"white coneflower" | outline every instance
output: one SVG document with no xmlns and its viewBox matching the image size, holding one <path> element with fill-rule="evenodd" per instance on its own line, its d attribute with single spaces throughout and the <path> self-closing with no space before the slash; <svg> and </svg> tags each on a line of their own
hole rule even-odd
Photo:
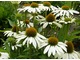
<svg viewBox="0 0 80 60">
<path fill-rule="evenodd" d="M 9 37 L 7 40 L 6 39 L 7 43 L 12 50 L 18 49 L 16 48 L 23 46 L 21 44 L 17 44 L 16 41 L 16 39 L 12 37 Z M 5 45 L 7 44 L 5 42 L 4 44 L 4 49 L 6 49 Z"/>
<path fill-rule="evenodd" d="M 30 27 L 34 27 L 33 23 L 31 22 L 30 21 L 30 20 L 18 21 L 17 19 L 17 25 L 23 27 L 25 25 L 29 28 Z"/>
<path fill-rule="evenodd" d="M 5 52 L 0 52 L 0 59 L 9 59 L 9 54 Z"/>
<path fill-rule="evenodd" d="M 67 52 L 66 46 L 68 46 L 66 44 L 62 42 L 58 42 L 58 39 L 55 37 L 50 37 L 44 42 L 46 43 L 42 43 L 40 48 L 45 47 L 44 52 L 44 54 L 48 53 L 48 57 L 50 57 L 52 54 L 55 58 L 55 55 L 58 57 L 63 54 L 65 53 L 63 52 Z"/>
<path fill-rule="evenodd" d="M 13 36 L 17 35 L 17 34 L 19 31 L 19 27 L 15 26 L 14 27 L 13 25 L 12 30 L 8 31 L 6 31 L 5 30 L 4 35 L 7 35 L 7 38 L 9 36 Z"/>
<path fill-rule="evenodd" d="M 55 24 L 56 25 L 61 28 L 63 26 L 61 24 L 57 22 L 56 17 L 55 18 L 54 14 L 50 13 L 51 14 L 48 14 L 46 18 L 45 17 L 44 21 L 43 21 L 39 24 L 43 24 L 43 28 L 45 28 L 49 25 Z"/>
<path fill-rule="evenodd" d="M 62 17 L 61 20 L 56 20 L 60 23 L 62 23 L 66 24 L 75 22 L 76 19 L 75 18 L 67 17 Z"/>
<path fill-rule="evenodd" d="M 24 22 L 27 26 L 28 28 L 33 27 L 34 27 L 34 25 L 31 21 L 30 23 L 30 20 L 25 20 Z"/>
<path fill-rule="evenodd" d="M 56 14 L 57 18 L 59 16 L 65 16 L 70 17 L 68 16 L 75 14 L 73 13 L 78 14 L 79 14 L 79 12 L 75 10 L 69 8 L 71 7 L 68 6 L 63 6 L 60 8 L 59 6 L 58 9 L 56 11 L 52 11 Z"/>
<path fill-rule="evenodd" d="M 28 28 L 27 28 L 25 32 L 21 33 L 23 34 L 19 36 L 15 38 L 17 38 L 17 43 L 23 39 L 24 39 L 23 44 L 24 46 L 27 42 L 27 46 L 28 48 L 30 43 L 31 44 L 36 48 L 41 46 L 39 45 L 44 42 L 44 39 L 47 39 L 45 37 L 38 33 L 36 29 L 32 27 Z"/>
<path fill-rule="evenodd" d="M 49 11 L 53 10 L 53 11 L 57 9 L 54 5 L 53 7 L 50 2 L 43 2 L 43 4 L 39 4 L 39 6 L 40 10 L 44 11 L 48 11 L 49 9 Z"/>
<path fill-rule="evenodd" d="M 45 18 L 41 15 L 36 15 L 35 17 L 31 15 L 29 19 L 32 20 L 34 18 L 36 19 L 34 20 L 41 21 Z"/>
<path fill-rule="evenodd" d="M 80 53 L 74 50 L 74 47 L 72 42 L 70 41 L 69 41 L 65 44 L 67 44 L 67 52 L 63 54 L 62 54 L 60 58 L 65 59 L 80 59 Z"/>
<path fill-rule="evenodd" d="M 19 12 L 23 11 L 24 13 L 26 11 L 30 13 L 40 13 L 41 12 L 38 6 L 39 6 L 37 3 L 33 2 L 28 6 L 24 6 L 26 7 L 20 8 L 18 10 Z"/>
</svg>

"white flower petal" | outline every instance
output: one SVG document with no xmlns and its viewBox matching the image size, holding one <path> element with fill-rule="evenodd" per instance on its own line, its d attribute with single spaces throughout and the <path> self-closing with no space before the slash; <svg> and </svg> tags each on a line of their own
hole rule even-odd
<svg viewBox="0 0 80 60">
<path fill-rule="evenodd" d="M 73 54 L 75 58 L 75 59 L 79 59 L 78 58 L 77 54 L 73 53 Z"/>
<path fill-rule="evenodd" d="M 47 38 L 42 35 L 38 33 L 37 32 L 37 36 L 43 39 L 45 39 Z"/>
<path fill-rule="evenodd" d="M 68 54 L 66 52 L 63 57 L 63 59 L 68 59 Z"/>
<path fill-rule="evenodd" d="M 33 43 L 34 38 L 33 37 L 29 37 L 30 44 Z"/>
<path fill-rule="evenodd" d="M 27 41 L 28 39 L 28 36 L 23 42 L 23 44 L 24 46 Z"/>
<path fill-rule="evenodd" d="M 59 46 L 66 52 L 67 52 L 67 48 L 63 45 L 59 45 L 58 43 L 58 47 Z"/>
<path fill-rule="evenodd" d="M 52 45 L 49 49 L 48 54 L 48 56 L 49 58 L 53 50 Z"/>
<path fill-rule="evenodd" d="M 12 46 L 12 50 L 14 50 L 14 46 Z"/>
<path fill-rule="evenodd" d="M 69 12 L 72 16 L 73 14 L 73 13 L 70 9 Z"/>
<path fill-rule="evenodd" d="M 79 14 L 79 12 L 75 10 L 74 10 L 71 12 L 78 14 Z"/>
<path fill-rule="evenodd" d="M 52 46 L 52 51 L 53 49 L 52 54 L 55 55 L 56 51 L 55 52 L 55 48 L 56 47 Z"/>
<path fill-rule="evenodd" d="M 58 42 L 59 45 L 68 46 L 66 44 L 62 42 Z"/>
<path fill-rule="evenodd" d="M 60 27 L 61 29 L 62 25 L 56 22 L 52 22 L 55 24 L 59 27 Z"/>
<path fill-rule="evenodd" d="M 44 54 L 47 53 L 50 47 L 50 45 L 48 45 L 44 50 Z"/>
<path fill-rule="evenodd" d="M 36 36 L 35 38 L 39 41 L 42 42 L 44 42 L 42 39 Z"/>
<path fill-rule="evenodd" d="M 19 41 L 20 41 L 26 37 L 27 36 L 23 36 L 17 39 L 17 43 L 19 43 Z"/>
<path fill-rule="evenodd" d="M 44 42 L 42 43 L 41 44 L 39 48 L 40 49 L 49 44 Z"/>
<path fill-rule="evenodd" d="M 46 22 L 43 24 L 43 28 L 46 28 L 48 24 L 48 22 Z"/>
<path fill-rule="evenodd" d="M 61 53 L 59 48 L 56 46 L 55 45 L 55 49 L 58 55 L 59 55 L 63 54 Z"/>
<path fill-rule="evenodd" d="M 69 13 L 70 12 L 66 11 L 66 16 L 69 17 Z"/>
<path fill-rule="evenodd" d="M 33 43 L 32 43 L 35 48 L 37 47 L 37 44 L 35 40 L 33 40 Z"/>
</svg>

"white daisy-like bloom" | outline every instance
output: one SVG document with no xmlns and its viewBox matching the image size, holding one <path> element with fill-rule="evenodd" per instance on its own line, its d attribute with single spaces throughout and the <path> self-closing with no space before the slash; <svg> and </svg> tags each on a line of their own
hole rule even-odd
<svg viewBox="0 0 80 60">
<path fill-rule="evenodd" d="M 61 24 L 57 22 L 56 17 L 51 13 L 49 14 L 48 14 L 46 18 L 41 22 L 39 23 L 42 24 L 43 24 L 43 28 L 45 28 L 49 25 L 55 24 L 56 25 L 60 28 L 63 26 Z"/>
<path fill-rule="evenodd" d="M 12 50 L 18 49 L 18 47 L 21 47 L 22 45 L 21 44 L 16 44 L 16 43 L 11 45 L 11 43 L 8 43 L 8 44 L 10 46 Z M 6 47 L 3 48 L 6 49 Z M 4 44 L 4 45 L 6 45 Z M 11 46 L 10 45 L 11 45 Z"/>
<path fill-rule="evenodd" d="M 11 46 L 12 50 L 18 49 L 16 48 L 23 46 L 20 44 L 16 44 Z"/>
<path fill-rule="evenodd" d="M 58 57 L 65 53 L 66 52 L 67 52 L 66 46 L 68 46 L 66 44 L 62 42 L 58 42 L 58 39 L 55 37 L 49 37 L 46 41 L 45 39 L 45 43 L 42 43 L 40 49 L 44 47 L 44 53 L 43 51 L 44 54 L 48 53 L 48 57 L 50 57 L 52 54 L 55 58 L 55 54 L 57 58 Z"/>
<path fill-rule="evenodd" d="M 31 6 L 26 6 L 22 8 L 20 8 L 16 9 L 20 12 L 22 11 L 25 12 L 26 11 L 30 13 L 40 13 L 41 12 L 39 8 L 39 5 L 37 3 L 33 2 L 29 5 Z"/>
<path fill-rule="evenodd" d="M 39 15 L 33 16 L 31 15 L 29 19 L 32 20 L 34 18 L 39 21 L 41 21 L 45 18 L 41 15 Z"/>
<path fill-rule="evenodd" d="M 28 28 L 33 27 L 34 27 L 34 25 L 31 21 L 30 23 L 30 20 L 25 20 L 24 22 L 27 26 Z"/>
<path fill-rule="evenodd" d="M 16 37 L 15 38 L 17 39 L 17 43 L 18 43 L 23 39 L 24 39 L 23 44 L 24 46 L 27 42 L 27 46 L 28 48 L 30 43 L 31 44 L 35 47 L 34 48 L 40 47 L 40 44 L 44 42 L 44 38 L 45 40 L 46 38 L 37 32 L 35 28 L 31 27 L 29 28 L 27 28 L 26 31 L 21 33 L 21 35 L 19 35 Z"/>
<path fill-rule="evenodd" d="M 17 20 L 17 25 L 23 27 L 24 25 L 28 27 L 28 28 L 33 27 L 34 27 L 34 25 L 31 21 L 30 23 L 30 20 L 20 21 Z"/>
<path fill-rule="evenodd" d="M 15 32 L 9 31 L 5 31 L 4 34 L 5 37 L 7 34 L 7 37 L 12 36 L 14 36 L 18 34 Z"/>
<path fill-rule="evenodd" d="M 49 2 L 43 2 L 43 4 L 39 4 L 39 7 L 41 11 L 49 11 L 53 10 L 53 11 L 57 9 L 55 6 L 51 5 L 51 3 Z"/>
<path fill-rule="evenodd" d="M 61 9 L 58 5 L 58 9 L 55 11 L 53 11 L 54 15 L 55 13 L 57 17 L 60 16 L 65 16 L 70 17 L 68 16 L 75 14 L 73 13 L 78 14 L 79 14 L 79 12 L 75 10 L 69 8 L 69 6 L 62 6 Z"/>
<path fill-rule="evenodd" d="M 5 52 L 0 52 L 0 59 L 9 59 L 9 54 Z"/>
<path fill-rule="evenodd" d="M 59 58 L 64 59 L 80 59 L 80 53 L 74 50 L 74 47 L 72 42 L 70 41 L 69 41 L 65 44 L 67 44 L 67 52 L 61 55 Z"/>
<path fill-rule="evenodd" d="M 66 24 L 70 23 L 74 23 L 76 19 L 75 18 L 67 17 L 63 17 L 59 20 L 56 20 L 60 23 L 62 23 Z"/>
<path fill-rule="evenodd" d="M 12 29 L 13 30 L 6 31 L 4 32 L 4 36 L 8 35 L 7 36 L 7 37 L 11 36 L 15 36 L 19 33 L 16 33 L 20 30 L 19 29 L 17 26 L 13 26 Z"/>
<path fill-rule="evenodd" d="M 8 49 L 6 48 L 6 44 L 8 45 L 12 50 L 18 49 L 18 47 L 21 47 L 22 46 L 22 44 L 18 44 L 16 43 L 16 39 L 12 37 L 10 37 L 6 40 L 6 42 L 5 42 L 3 47 L 4 47 L 4 49 Z M 17 36 L 16 36 L 17 37 Z M 7 42 L 7 43 L 6 43 Z"/>
</svg>

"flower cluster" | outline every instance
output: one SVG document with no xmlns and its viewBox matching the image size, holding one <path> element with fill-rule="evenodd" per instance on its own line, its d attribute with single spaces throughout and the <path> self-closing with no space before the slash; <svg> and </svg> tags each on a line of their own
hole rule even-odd
<svg viewBox="0 0 80 60">
<path fill-rule="evenodd" d="M 13 26 L 12 25 L 12 30 L 8 31 L 5 31 L 4 33 L 5 37 L 7 35 L 8 38 L 9 36 L 8 43 L 9 41 L 9 45 L 13 46 L 10 48 L 13 50 L 18 49 L 18 47 L 21 47 L 27 45 L 27 49 L 28 48 L 32 45 L 35 49 L 44 49 L 43 54 L 47 54 L 48 52 L 48 57 L 49 57 L 53 56 L 54 58 L 69 59 L 79 59 L 80 57 L 78 52 L 74 50 L 74 47 L 71 41 L 69 41 L 65 43 L 58 38 L 58 33 L 57 33 L 62 27 L 63 29 L 63 25 L 67 25 L 70 24 L 75 23 L 75 20 L 77 20 L 73 17 L 71 17 L 75 14 L 73 13 L 78 14 L 79 14 L 79 12 L 75 10 L 69 8 L 69 6 L 62 6 L 61 9 L 58 5 L 58 7 L 56 7 L 50 4 L 52 3 L 48 2 L 43 2 L 43 4 L 40 4 L 33 2 L 30 4 L 25 4 L 21 7 L 23 8 L 18 8 L 17 11 L 18 9 L 18 13 L 26 14 L 25 15 L 25 20 L 19 21 L 21 20 L 17 20 L 17 25 Z M 14 37 L 14 41 L 12 38 L 10 37 Z M 46 12 L 48 11 L 51 13 Z M 59 19 L 57 18 L 60 17 Z M 42 13 L 43 12 L 45 13 Z M 50 34 L 47 34 L 48 33 Z"/>
</svg>

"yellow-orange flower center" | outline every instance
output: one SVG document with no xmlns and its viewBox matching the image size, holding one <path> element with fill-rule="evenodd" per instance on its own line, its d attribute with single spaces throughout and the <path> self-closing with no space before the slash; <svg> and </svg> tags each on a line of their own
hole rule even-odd
<svg viewBox="0 0 80 60">
<path fill-rule="evenodd" d="M 51 22 L 55 21 L 55 16 L 51 13 L 46 16 L 46 20 L 47 22 Z"/>
<path fill-rule="evenodd" d="M 67 45 L 67 51 L 68 53 L 72 53 L 74 49 L 74 46 L 72 42 L 70 41 L 66 43 Z"/>
<path fill-rule="evenodd" d="M 43 2 L 43 5 L 46 6 L 50 7 L 51 5 L 51 3 L 49 2 Z"/>
<path fill-rule="evenodd" d="M 32 2 L 31 5 L 31 7 L 35 8 L 38 7 L 38 4 L 34 2 Z"/>
<path fill-rule="evenodd" d="M 26 35 L 29 37 L 35 37 L 37 33 L 37 30 L 35 28 L 31 27 L 29 28 L 27 28 L 26 31 Z"/>
<path fill-rule="evenodd" d="M 30 20 L 25 20 L 24 23 L 29 24 Z"/>
<path fill-rule="evenodd" d="M 62 9 L 65 10 L 69 10 L 69 6 L 62 6 Z"/>
<path fill-rule="evenodd" d="M 57 45 L 58 43 L 58 38 L 54 37 L 49 37 L 48 39 L 48 43 L 51 45 Z"/>
<path fill-rule="evenodd" d="M 22 6 L 30 6 L 30 4 L 25 4 Z"/>
</svg>

